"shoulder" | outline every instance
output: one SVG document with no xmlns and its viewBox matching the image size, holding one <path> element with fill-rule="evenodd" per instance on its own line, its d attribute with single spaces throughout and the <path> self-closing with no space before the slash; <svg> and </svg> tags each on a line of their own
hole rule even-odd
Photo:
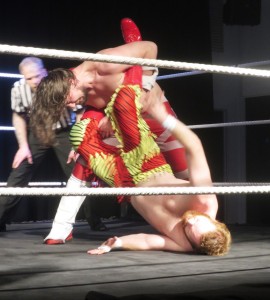
<svg viewBox="0 0 270 300">
<path fill-rule="evenodd" d="M 23 78 L 19 80 L 14 83 L 14 86 L 17 86 L 26 85 L 26 82 L 24 78 Z"/>
<path fill-rule="evenodd" d="M 21 86 L 25 86 L 26 84 L 26 82 L 24 78 L 21 79 L 17 81 L 13 84 L 13 88 L 17 88 Z"/>
</svg>

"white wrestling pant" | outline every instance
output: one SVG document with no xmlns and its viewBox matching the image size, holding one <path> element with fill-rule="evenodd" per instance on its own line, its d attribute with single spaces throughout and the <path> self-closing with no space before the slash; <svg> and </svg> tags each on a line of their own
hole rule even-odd
<svg viewBox="0 0 270 300">
<path fill-rule="evenodd" d="M 73 225 L 75 221 L 76 216 L 82 204 L 86 197 L 87 196 L 62 196 L 52 226 L 52 228 L 48 236 L 43 240 L 45 241 L 49 239 L 54 239 L 54 240 L 58 239 L 63 240 L 64 244 L 66 239 L 73 229 Z M 67 188 L 80 188 L 86 186 L 86 182 L 82 181 L 71 175 L 67 183 Z"/>
<path fill-rule="evenodd" d="M 80 208 L 86 197 L 87 196 L 62 196 L 52 225 L 52 228 L 48 236 L 44 240 L 52 239 L 56 240 L 61 239 L 65 244 L 65 240 L 73 229 L 73 225 L 75 222 L 76 216 Z M 67 182 L 67 188 L 77 188 L 79 189 L 83 187 L 96 187 L 94 184 L 97 182 L 87 181 L 83 173 L 83 168 L 87 168 L 87 164 L 80 155 L 75 163 L 82 167 L 76 173 L 76 165 L 73 170 L 73 174 L 72 174 Z M 103 139 L 105 143 L 116 146 L 118 142 L 116 138 L 110 138 Z"/>
</svg>

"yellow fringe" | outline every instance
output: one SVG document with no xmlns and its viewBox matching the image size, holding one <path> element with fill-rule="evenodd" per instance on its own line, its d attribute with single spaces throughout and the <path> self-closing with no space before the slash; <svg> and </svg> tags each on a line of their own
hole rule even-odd
<svg viewBox="0 0 270 300">
<path fill-rule="evenodd" d="M 73 125 L 70 132 L 69 139 L 71 143 L 74 150 L 77 150 L 84 138 L 84 135 L 88 124 L 90 123 L 91 119 L 88 118 L 88 119 L 81 120 L 81 121 Z"/>
</svg>

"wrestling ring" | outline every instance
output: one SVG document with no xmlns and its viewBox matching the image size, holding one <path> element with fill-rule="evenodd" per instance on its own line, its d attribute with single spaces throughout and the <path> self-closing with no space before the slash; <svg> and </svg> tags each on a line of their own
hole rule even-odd
<svg viewBox="0 0 270 300">
<path fill-rule="evenodd" d="M 22 300 L 73 299 L 131 299 L 160 300 L 195 299 L 269 299 L 270 295 L 270 242 L 270 226 L 252 226 L 239 223 L 229 224 L 233 239 L 233 244 L 230 253 L 223 257 L 212 257 L 156 251 L 114 251 L 107 255 L 89 257 L 85 252 L 110 236 L 144 232 L 151 233 L 156 231 L 139 218 L 128 220 L 107 220 L 106 224 L 111 229 L 107 232 L 91 232 L 87 223 L 83 221 L 74 225 L 74 242 L 56 246 L 48 246 L 41 243 L 51 226 L 51 222 L 45 222 L 10 224 L 7 232 L 0 232 L 1 255 L 0 280 L 0 300 L 9 300 L 17 297 Z M 214 183 L 213 187 L 187 188 L 84 188 L 77 190 L 66 188 L 64 182 L 32 182 L 26 188 L 6 188 L 4 181 L 0 186 L 0 196 L 9 195 L 32 196 L 91 195 L 89 196 L 112 195 L 169 194 L 218 194 L 223 195 L 232 194 L 236 196 L 236 202 L 229 205 L 239 205 L 238 196 L 250 194 L 268 194 L 270 190 L 270 183 L 250 182 L 230 182 Z M 80 60 L 91 60 L 143 65 L 178 70 L 188 70 L 188 72 L 170 76 L 188 76 L 197 75 L 205 72 L 229 75 L 270 78 L 270 71 L 240 67 L 229 67 L 156 60 L 135 59 L 92 54 L 27 47 L 0 45 L 0 53 Z M 196 125 L 189 126 L 193 129 L 242 126 L 269 124 L 270 120 Z M 0 73 L 0 77 L 20 78 L 20 75 Z M 0 126 L 0 130 L 13 132 L 14 128 L 7 126 Z"/>
</svg>

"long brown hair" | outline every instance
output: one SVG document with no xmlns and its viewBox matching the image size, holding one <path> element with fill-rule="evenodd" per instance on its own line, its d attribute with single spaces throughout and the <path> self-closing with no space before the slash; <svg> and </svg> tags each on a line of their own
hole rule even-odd
<svg viewBox="0 0 270 300">
<path fill-rule="evenodd" d="M 60 118 L 65 106 L 66 99 L 69 94 L 72 81 L 75 80 L 75 76 L 71 70 L 59 68 L 54 70 L 50 71 L 47 76 L 43 78 L 38 86 L 35 97 L 33 103 L 32 110 L 30 116 L 30 125 L 33 131 L 36 136 L 43 144 L 48 145 L 53 145 L 55 140 L 54 125 Z"/>
</svg>

